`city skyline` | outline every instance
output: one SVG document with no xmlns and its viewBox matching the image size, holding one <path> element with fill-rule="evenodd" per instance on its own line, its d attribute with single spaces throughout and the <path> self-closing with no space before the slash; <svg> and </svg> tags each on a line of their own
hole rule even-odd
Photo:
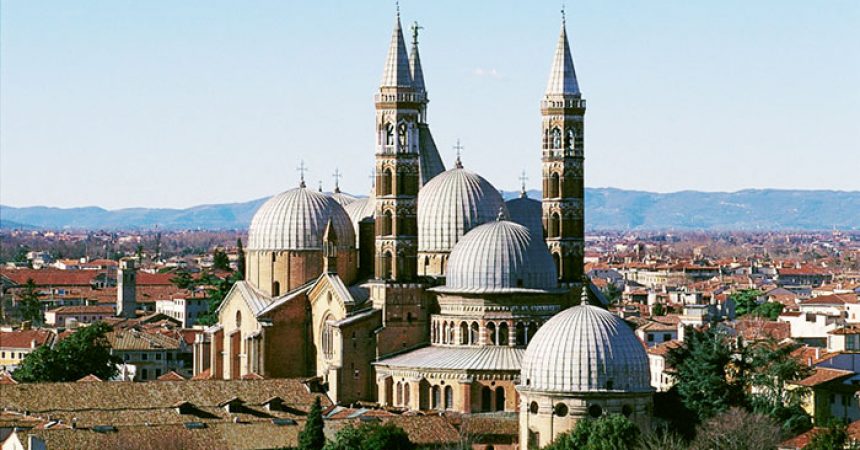
<svg viewBox="0 0 860 450">
<path fill-rule="evenodd" d="M 16 206 L 186 207 L 199 204 L 243 201 L 275 194 L 297 186 L 301 160 L 310 168 L 307 184 L 332 189 L 335 168 L 344 174 L 341 189 L 358 195 L 369 193 L 373 154 L 372 94 L 377 91 L 395 9 L 391 3 L 300 5 L 257 2 L 238 11 L 227 4 L 128 4 L 93 2 L 82 4 L 4 4 L 2 18 L 2 66 L 0 204 Z M 718 6 L 630 3 L 619 9 L 591 1 L 567 6 L 568 32 L 582 90 L 589 102 L 586 185 L 660 192 L 687 190 L 730 191 L 751 188 L 859 190 L 860 182 L 853 174 L 860 165 L 860 93 L 856 88 L 860 64 L 849 56 L 860 33 L 851 27 L 860 17 L 860 5 L 837 1 L 822 8 L 795 2 L 729 3 Z M 455 7 L 401 2 L 403 26 L 419 21 L 421 53 L 430 98 L 429 119 L 446 166 L 453 167 L 455 141 L 462 138 L 464 164 L 504 190 L 518 190 L 520 172 L 526 170 L 531 188 L 538 185 L 540 161 L 539 106 L 560 23 L 559 5 L 549 1 L 536 5 L 479 3 Z M 513 168 L 504 162 L 516 159 L 524 163 Z"/>
</svg>

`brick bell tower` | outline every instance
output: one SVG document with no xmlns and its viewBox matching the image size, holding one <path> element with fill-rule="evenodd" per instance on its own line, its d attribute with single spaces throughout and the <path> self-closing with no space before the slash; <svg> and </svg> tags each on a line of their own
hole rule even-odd
<svg viewBox="0 0 860 450">
<path fill-rule="evenodd" d="M 427 102 L 420 65 L 417 59 L 417 44 L 413 51 L 416 57 L 410 61 L 403 35 L 398 11 L 396 21 L 379 91 L 375 96 L 376 117 L 375 188 L 375 253 L 374 278 L 370 283 L 370 296 L 374 307 L 382 311 L 383 328 L 377 336 L 377 355 L 383 355 L 415 346 L 426 340 L 427 311 L 423 285 L 417 281 L 417 196 L 421 181 L 422 126 Z"/>
<path fill-rule="evenodd" d="M 556 265 L 560 284 L 574 288 L 579 287 L 583 278 L 584 224 L 584 116 L 587 102 L 582 97 L 577 80 L 566 31 L 564 16 L 562 16 L 562 27 L 546 91 L 541 103 L 542 125 L 542 172 L 543 184 L 542 211 L 545 240 Z"/>
</svg>

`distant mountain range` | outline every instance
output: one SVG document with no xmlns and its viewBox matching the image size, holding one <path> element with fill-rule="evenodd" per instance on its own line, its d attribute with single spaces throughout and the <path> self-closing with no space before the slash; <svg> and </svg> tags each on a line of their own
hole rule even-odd
<svg viewBox="0 0 860 450">
<path fill-rule="evenodd" d="M 586 193 L 586 221 L 588 229 L 639 230 L 823 230 L 835 228 L 843 230 L 860 230 L 860 191 L 746 190 L 731 193 L 686 191 L 666 194 L 608 188 L 587 188 Z M 32 207 L 19 208 L 0 205 L 0 228 L 37 229 L 151 229 L 157 226 L 161 229 L 247 229 L 253 215 L 266 198 L 240 203 L 204 205 L 183 209 L 160 209 L 138 208 L 111 210 L 95 207 L 70 208 Z M 517 197 L 519 192 L 502 192 L 505 199 Z M 540 191 L 529 190 L 529 197 L 540 199 Z"/>
</svg>

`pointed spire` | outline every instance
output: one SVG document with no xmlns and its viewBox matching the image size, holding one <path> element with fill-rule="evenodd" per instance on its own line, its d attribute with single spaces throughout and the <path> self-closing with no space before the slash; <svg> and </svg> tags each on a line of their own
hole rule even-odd
<svg viewBox="0 0 860 450">
<path fill-rule="evenodd" d="M 412 45 L 409 57 L 410 74 L 412 78 L 412 84 L 415 89 L 419 91 L 425 91 L 425 86 L 423 74 L 418 48 L 418 31 L 424 28 L 420 26 L 415 21 L 411 27 L 412 33 Z"/>
<path fill-rule="evenodd" d="M 589 304 L 589 297 L 588 293 L 590 282 L 587 277 L 588 276 L 583 276 L 583 280 L 582 284 L 581 293 L 580 304 L 585 305 Z"/>
<path fill-rule="evenodd" d="M 580 92 L 568 41 L 566 30 L 566 21 L 563 8 L 562 11 L 562 22 L 561 31 L 545 95 L 560 94 L 580 95 Z"/>
<path fill-rule="evenodd" d="M 412 87 L 412 78 L 410 73 L 409 60 L 402 31 L 398 5 L 398 11 L 396 17 L 395 25 L 384 70 L 381 87 Z"/>
</svg>

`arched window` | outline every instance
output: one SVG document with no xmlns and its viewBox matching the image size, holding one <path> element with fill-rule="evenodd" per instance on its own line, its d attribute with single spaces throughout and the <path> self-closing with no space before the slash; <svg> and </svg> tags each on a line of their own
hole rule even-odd
<svg viewBox="0 0 860 450">
<path fill-rule="evenodd" d="M 549 178 L 548 193 L 548 198 L 558 198 L 561 193 L 561 184 L 560 177 L 558 173 L 552 173 Z"/>
<path fill-rule="evenodd" d="M 436 343 L 437 333 L 437 325 L 438 324 L 434 323 L 433 324 L 431 327 L 431 343 Z"/>
<path fill-rule="evenodd" d="M 404 393 L 403 396 L 404 398 L 403 405 L 408 407 L 410 402 L 410 385 L 407 381 L 403 386 Z"/>
<path fill-rule="evenodd" d="M 389 123 L 385 126 L 386 139 L 385 142 L 386 145 L 394 145 L 394 128 L 393 124 Z"/>
<path fill-rule="evenodd" d="M 497 343 L 496 328 L 495 323 L 491 322 L 487 324 L 487 339 L 489 343 L 489 344 L 494 345 Z"/>
<path fill-rule="evenodd" d="M 567 134 L 567 143 L 566 147 L 568 150 L 568 154 L 573 154 L 575 150 L 575 146 L 576 134 L 575 130 L 571 128 L 572 129 L 568 129 Z"/>
<path fill-rule="evenodd" d="M 448 341 L 448 324 L 446 321 L 442 326 L 442 343 L 447 345 Z"/>
<path fill-rule="evenodd" d="M 496 396 L 496 404 L 495 411 L 505 411 L 505 391 L 503 387 L 497 387 L 495 392 Z"/>
<path fill-rule="evenodd" d="M 442 405 L 441 400 L 441 391 L 439 386 L 433 386 L 431 390 L 432 403 L 431 407 L 434 409 L 441 409 Z"/>
<path fill-rule="evenodd" d="M 382 220 L 380 222 L 380 234 L 384 236 L 390 236 L 393 232 L 393 214 L 390 210 L 386 210 L 383 214 Z"/>
<path fill-rule="evenodd" d="M 277 280 L 272 283 L 272 297 L 276 297 L 280 295 L 280 284 Z"/>
<path fill-rule="evenodd" d="M 548 228 L 548 237 L 555 238 L 560 236 L 560 217 L 558 212 L 555 212 L 550 215 L 549 219 Z"/>
<path fill-rule="evenodd" d="M 493 409 L 491 403 L 493 394 L 490 388 L 486 386 L 484 386 L 481 391 L 481 412 L 489 412 Z"/>
<path fill-rule="evenodd" d="M 236 328 L 241 328 L 242 317 L 241 316 L 241 311 L 238 311 L 237 309 L 235 319 Z"/>
<path fill-rule="evenodd" d="M 521 322 L 516 323 L 516 345 L 521 346 L 526 345 L 526 341 L 525 328 L 524 324 Z"/>
<path fill-rule="evenodd" d="M 560 255 L 557 253 L 552 253 L 553 260 L 557 270 L 558 278 L 561 278 L 562 269 Z"/>
<path fill-rule="evenodd" d="M 453 408 L 453 388 L 450 386 L 446 386 L 445 389 L 445 407 L 443 407 L 447 410 Z"/>
<path fill-rule="evenodd" d="M 333 357 L 334 339 L 334 328 L 331 323 L 331 316 L 327 316 L 323 324 L 322 330 L 321 341 L 322 346 L 323 354 L 327 359 Z"/>
<path fill-rule="evenodd" d="M 561 149 L 562 147 L 562 141 L 561 132 L 558 127 L 554 127 L 551 132 L 552 144 L 552 148 L 555 149 Z"/>
<path fill-rule="evenodd" d="M 400 150 L 402 151 L 406 151 L 407 145 L 407 127 L 405 123 L 401 123 L 398 127 L 398 135 Z"/>
<path fill-rule="evenodd" d="M 448 327 L 448 341 L 451 345 L 455 343 L 454 335 L 455 331 L 455 326 L 454 322 L 449 322 Z"/>
<path fill-rule="evenodd" d="M 394 259 L 391 250 L 384 252 L 381 259 L 381 270 L 380 277 L 384 279 L 389 279 L 392 274 L 392 265 Z"/>
<path fill-rule="evenodd" d="M 477 345 L 479 342 L 479 327 L 477 322 L 472 322 L 470 329 L 470 333 L 469 342 L 470 345 Z"/>
<path fill-rule="evenodd" d="M 396 403 L 394 403 L 398 406 L 403 404 L 403 387 L 401 383 L 402 382 L 397 382 L 396 387 Z"/>
<path fill-rule="evenodd" d="M 528 327 L 527 330 L 527 343 L 531 341 L 533 337 L 539 326 L 539 324 L 535 322 L 530 322 Z"/>
<path fill-rule="evenodd" d="M 498 332 L 499 336 L 498 343 L 500 345 L 509 345 L 509 332 L 508 325 L 505 321 L 499 324 Z"/>
<path fill-rule="evenodd" d="M 383 170 L 381 179 L 380 179 L 382 190 L 381 188 L 382 195 L 393 195 L 393 172 L 391 168 L 387 168 Z"/>
<path fill-rule="evenodd" d="M 460 333 L 460 345 L 467 345 L 468 343 L 469 331 L 468 326 L 466 322 L 461 322 L 459 329 Z"/>
</svg>

